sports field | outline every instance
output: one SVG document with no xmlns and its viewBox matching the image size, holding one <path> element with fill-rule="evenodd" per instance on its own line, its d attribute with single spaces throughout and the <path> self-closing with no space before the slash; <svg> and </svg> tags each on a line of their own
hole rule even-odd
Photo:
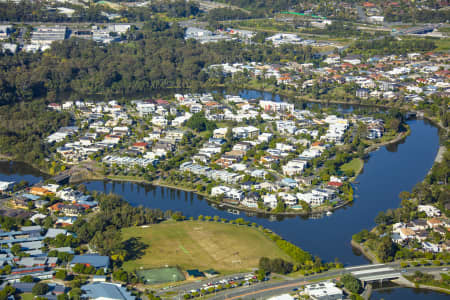
<svg viewBox="0 0 450 300">
<path fill-rule="evenodd" d="M 148 245 L 142 256 L 134 260 L 125 262 L 124 267 L 127 271 L 148 269 L 169 266 L 179 266 L 182 270 L 193 269 L 205 270 L 211 268 L 223 273 L 228 272 L 247 271 L 257 267 L 260 257 L 264 256 L 272 258 L 282 258 L 286 260 L 291 259 L 259 230 L 251 227 L 212 222 L 192 221 L 177 222 L 169 221 L 156 225 L 151 225 L 147 228 L 137 227 L 125 228 L 122 232 L 124 240 L 135 238 Z"/>
</svg>

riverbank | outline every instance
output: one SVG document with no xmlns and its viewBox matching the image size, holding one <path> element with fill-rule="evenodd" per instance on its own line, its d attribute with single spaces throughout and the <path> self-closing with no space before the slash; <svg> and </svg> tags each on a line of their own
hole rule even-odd
<svg viewBox="0 0 450 300">
<path fill-rule="evenodd" d="M 392 282 L 398 285 L 410 288 L 417 288 L 424 289 L 441 292 L 443 293 L 450 294 L 450 289 L 446 289 L 441 287 L 432 286 L 428 285 L 418 284 L 412 282 L 402 276 L 403 277 L 397 278 L 399 279 L 392 280 Z"/>
<path fill-rule="evenodd" d="M 364 246 L 363 244 L 360 244 L 356 242 L 353 240 L 351 240 L 351 246 L 358 251 L 367 259 L 372 263 L 377 264 L 377 263 L 381 263 L 380 261 L 372 251 Z"/>
<path fill-rule="evenodd" d="M 385 146 L 402 141 L 404 139 L 408 136 L 410 135 L 411 131 L 409 126 L 405 126 L 407 130 L 398 134 L 397 135 L 394 139 L 388 141 L 372 144 L 374 145 L 370 145 L 366 150 L 365 148 L 365 153 L 369 153 L 376 150 L 381 147 Z"/>
<path fill-rule="evenodd" d="M 311 211 L 297 211 L 277 212 L 273 212 L 255 208 L 250 208 L 219 201 L 211 198 L 207 193 L 203 193 L 191 188 L 176 185 L 162 181 L 158 179 L 153 181 L 147 181 L 147 180 L 120 178 L 112 176 L 90 176 L 85 178 L 70 182 L 74 184 L 80 184 L 87 181 L 100 181 L 109 180 L 115 182 L 131 182 L 141 184 L 146 184 L 166 188 L 187 192 L 193 193 L 204 198 L 209 204 L 213 204 L 220 208 L 225 208 L 231 210 L 231 212 L 237 214 L 240 212 L 244 212 L 252 214 L 259 214 L 269 216 L 307 216 L 323 214 L 346 206 L 353 201 L 345 201 L 333 207 L 326 207 L 312 208 Z"/>
</svg>

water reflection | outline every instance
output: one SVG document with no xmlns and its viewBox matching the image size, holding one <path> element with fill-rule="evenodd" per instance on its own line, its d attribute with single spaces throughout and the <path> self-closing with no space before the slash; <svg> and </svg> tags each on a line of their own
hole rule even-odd
<svg viewBox="0 0 450 300">
<path fill-rule="evenodd" d="M 380 299 L 389 300 L 421 300 L 425 299 L 442 300 L 449 298 L 447 294 L 441 293 L 434 291 L 412 288 L 407 288 L 395 286 L 392 286 L 387 288 L 379 289 L 374 290 L 370 299 L 373 300 L 382 300 Z"/>
<path fill-rule="evenodd" d="M 36 183 L 42 180 L 45 176 L 40 171 L 25 163 L 19 162 L 15 162 L 2 160 L 0 163 L 0 181 L 14 181 L 18 182 L 24 180 L 30 183 Z"/>
</svg>

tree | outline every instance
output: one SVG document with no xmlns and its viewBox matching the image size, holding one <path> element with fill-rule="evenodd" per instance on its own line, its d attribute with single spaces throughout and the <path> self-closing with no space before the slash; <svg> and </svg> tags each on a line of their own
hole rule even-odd
<svg viewBox="0 0 450 300">
<path fill-rule="evenodd" d="M 70 299 L 74 300 L 78 300 L 80 299 L 82 294 L 82 290 L 79 288 L 72 288 L 69 293 Z"/>
<path fill-rule="evenodd" d="M 186 122 L 186 126 L 198 132 L 201 132 L 207 130 L 212 130 L 217 128 L 216 124 L 214 122 L 207 120 L 203 112 L 200 112 L 195 114 Z"/>
<path fill-rule="evenodd" d="M 391 220 L 383 211 L 380 211 L 376 217 L 375 219 L 375 223 L 378 225 L 386 225 L 390 224 Z"/>
<path fill-rule="evenodd" d="M 39 282 L 32 288 L 32 293 L 35 295 L 45 295 L 49 290 L 49 286 L 45 283 Z"/>
<path fill-rule="evenodd" d="M 258 269 L 256 272 L 257 280 L 262 281 L 265 279 L 266 275 L 266 271 L 263 269 Z"/>
<path fill-rule="evenodd" d="M 14 295 L 16 293 L 16 289 L 13 287 L 9 285 L 5 285 L 3 289 L 3 290 L 0 291 L 0 300 L 7 300 L 9 296 Z"/>
<path fill-rule="evenodd" d="M 396 246 L 392 241 L 392 239 L 388 236 L 384 236 L 381 240 L 377 248 L 377 254 L 380 260 L 384 262 L 391 261 L 395 255 L 396 250 Z"/>
<path fill-rule="evenodd" d="M 114 227 L 110 226 L 104 231 L 98 231 L 94 236 L 90 243 L 93 247 L 99 251 L 103 255 L 109 255 L 122 249 L 123 247 L 121 235 L 121 232 Z"/>
<path fill-rule="evenodd" d="M 261 257 L 259 261 L 259 268 L 260 270 L 264 270 L 266 271 L 270 270 L 270 259 L 266 257 Z"/>
<path fill-rule="evenodd" d="M 57 300 L 69 300 L 69 296 L 66 294 L 61 294 L 57 296 Z"/>
<path fill-rule="evenodd" d="M 356 278 L 350 274 L 346 274 L 342 276 L 341 281 L 346 289 L 353 293 L 354 293 L 358 294 L 362 287 L 360 280 Z"/>
<path fill-rule="evenodd" d="M 56 271 L 55 276 L 56 278 L 61 280 L 65 280 L 67 276 L 67 271 L 65 270 L 60 269 Z"/>
<path fill-rule="evenodd" d="M 25 275 L 27 276 L 23 276 L 20 280 L 22 282 L 27 283 L 31 283 L 35 280 L 34 279 L 31 275 Z"/>
<path fill-rule="evenodd" d="M 10 248 L 12 249 L 10 249 L 12 253 L 16 256 L 20 253 L 22 248 L 21 247 L 19 244 L 15 244 Z"/>
</svg>

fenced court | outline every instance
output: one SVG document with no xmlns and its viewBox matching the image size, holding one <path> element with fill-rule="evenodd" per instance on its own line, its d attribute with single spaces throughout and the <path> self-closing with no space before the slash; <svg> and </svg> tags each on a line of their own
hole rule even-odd
<svg viewBox="0 0 450 300">
<path fill-rule="evenodd" d="M 182 281 L 186 279 L 179 269 L 175 267 L 168 267 L 166 268 L 160 268 L 144 270 L 139 270 L 136 272 L 139 278 L 141 278 L 145 284 L 157 284 L 171 282 Z"/>
</svg>

